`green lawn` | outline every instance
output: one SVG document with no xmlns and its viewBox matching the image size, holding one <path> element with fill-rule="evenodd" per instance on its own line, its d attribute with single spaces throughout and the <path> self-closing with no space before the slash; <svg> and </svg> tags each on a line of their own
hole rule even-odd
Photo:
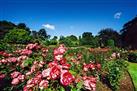
<svg viewBox="0 0 137 91">
<path fill-rule="evenodd" d="M 136 89 L 136 91 L 137 91 L 137 63 L 131 63 L 129 62 L 128 70 L 133 80 L 134 85 Z"/>
</svg>

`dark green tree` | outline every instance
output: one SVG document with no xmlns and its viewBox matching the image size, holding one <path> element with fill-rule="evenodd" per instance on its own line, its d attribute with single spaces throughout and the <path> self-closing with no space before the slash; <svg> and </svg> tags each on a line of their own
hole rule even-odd
<svg viewBox="0 0 137 91">
<path fill-rule="evenodd" d="M 14 23 L 6 21 L 0 21 L 0 39 L 3 39 L 6 33 L 9 33 L 7 32 L 15 27 L 17 26 L 14 24 Z"/>
<path fill-rule="evenodd" d="M 94 37 L 91 32 L 85 32 L 82 34 L 82 38 L 80 40 L 80 44 L 83 45 L 91 45 L 92 47 L 93 41 L 93 37 Z"/>
<path fill-rule="evenodd" d="M 126 47 L 132 49 L 137 49 L 137 35 L 136 37 L 137 33 L 137 15 L 135 18 L 125 24 L 124 24 L 123 28 L 120 32 L 121 34 L 121 36 L 123 47 Z"/>
<path fill-rule="evenodd" d="M 42 38 L 43 39 L 44 37 L 44 39 L 49 37 L 46 30 L 44 29 L 40 29 L 38 33 L 38 36 Z"/>
<path fill-rule="evenodd" d="M 19 29 L 15 28 L 11 30 L 5 35 L 4 40 L 5 42 L 12 43 L 16 43 L 25 44 L 31 42 L 31 35 L 30 37 L 29 32 L 23 29 Z"/>
<path fill-rule="evenodd" d="M 120 46 L 120 36 L 118 32 L 110 28 L 105 28 L 107 29 L 103 29 L 98 33 L 99 39 L 100 37 L 100 42 L 101 46 L 107 46 L 107 41 L 110 39 L 114 40 L 116 46 Z"/>
<path fill-rule="evenodd" d="M 17 26 L 17 28 L 26 30 L 27 32 L 28 30 L 29 35 L 31 33 L 30 29 L 27 27 L 25 23 L 19 23 Z"/>
</svg>

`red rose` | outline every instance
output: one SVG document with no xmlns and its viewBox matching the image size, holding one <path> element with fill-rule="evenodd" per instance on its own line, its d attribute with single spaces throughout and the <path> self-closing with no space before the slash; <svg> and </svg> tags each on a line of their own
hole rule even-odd
<svg viewBox="0 0 137 91">
<path fill-rule="evenodd" d="M 58 66 L 54 66 L 52 69 L 51 67 L 50 76 L 53 80 L 54 79 L 58 78 L 60 74 L 60 70 Z"/>
<path fill-rule="evenodd" d="M 90 63 L 89 66 L 89 68 L 94 69 L 95 69 L 95 65 L 92 63 Z"/>
<path fill-rule="evenodd" d="M 4 77 L 7 75 L 3 74 L 0 74 L 0 79 L 6 78 Z"/>
<path fill-rule="evenodd" d="M 84 71 L 88 71 L 89 67 L 89 65 L 84 63 L 83 68 Z"/>
<path fill-rule="evenodd" d="M 61 78 L 60 81 L 62 85 L 67 86 L 68 85 L 75 80 L 73 75 L 71 73 L 66 70 L 62 70 L 61 74 Z"/>
<path fill-rule="evenodd" d="M 85 76 L 84 78 L 83 76 L 84 86 L 85 88 L 89 90 L 95 91 L 96 89 L 96 80 L 98 80 L 94 77 L 89 77 Z"/>
<path fill-rule="evenodd" d="M 69 64 L 62 64 L 62 68 L 67 69 L 68 69 L 72 66 Z"/>
<path fill-rule="evenodd" d="M 54 62 L 50 62 L 48 65 L 49 68 L 54 67 L 52 66 L 57 66 L 58 65 L 56 61 L 52 61 Z"/>
<path fill-rule="evenodd" d="M 96 65 L 97 69 L 101 69 L 101 64 L 97 63 Z"/>
</svg>

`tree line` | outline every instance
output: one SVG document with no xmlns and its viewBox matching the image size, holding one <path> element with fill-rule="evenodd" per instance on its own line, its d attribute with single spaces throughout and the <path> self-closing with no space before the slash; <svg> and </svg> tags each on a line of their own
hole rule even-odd
<svg viewBox="0 0 137 91">
<path fill-rule="evenodd" d="M 103 29 L 100 30 L 97 35 L 94 36 L 92 33 L 93 32 L 85 32 L 81 35 L 77 37 L 78 36 L 73 35 L 67 36 L 58 36 L 60 37 L 55 36 L 54 35 L 52 39 L 51 36 L 46 33 L 48 32 L 44 29 L 41 29 L 37 31 L 31 31 L 29 27 L 27 27 L 25 23 L 21 23 L 17 24 L 17 25 L 11 22 L 7 21 L 0 21 L 0 40 L 1 42 L 12 43 L 21 44 L 25 44 L 33 42 L 40 42 L 45 44 L 46 45 L 57 45 L 61 43 L 63 43 L 67 46 L 73 47 L 80 46 L 98 47 L 112 47 L 116 46 L 117 47 L 121 47 L 131 49 L 137 49 L 137 37 L 136 39 L 137 31 L 137 17 L 134 18 L 123 25 L 123 29 L 119 30 L 119 32 L 111 28 L 107 28 Z"/>
</svg>

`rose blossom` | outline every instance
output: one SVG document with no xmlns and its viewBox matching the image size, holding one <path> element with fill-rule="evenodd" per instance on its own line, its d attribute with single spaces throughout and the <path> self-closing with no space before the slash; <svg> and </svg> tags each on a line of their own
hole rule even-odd
<svg viewBox="0 0 137 91">
<path fill-rule="evenodd" d="M 94 77 L 89 77 L 85 76 L 84 78 L 83 76 L 84 85 L 86 89 L 95 91 L 96 89 L 96 78 Z"/>
<path fill-rule="evenodd" d="M 11 83 L 11 84 L 16 85 L 19 83 L 19 79 L 18 78 L 14 78 Z"/>
<path fill-rule="evenodd" d="M 84 63 L 83 65 L 83 69 L 84 71 L 88 71 L 89 67 L 90 66 Z"/>
<path fill-rule="evenodd" d="M 54 79 L 58 78 L 60 73 L 60 70 L 58 66 L 55 66 L 51 68 L 50 75 L 51 78 Z"/>
<path fill-rule="evenodd" d="M 42 75 L 43 77 L 47 77 L 51 75 L 50 74 L 51 68 L 47 68 L 49 69 L 46 69 L 42 71 Z"/>
<path fill-rule="evenodd" d="M 17 78 L 21 81 L 23 82 L 25 78 L 25 75 L 19 75 Z"/>
<path fill-rule="evenodd" d="M 11 73 L 11 78 L 15 78 L 22 73 L 15 71 Z"/>
<path fill-rule="evenodd" d="M 42 89 L 49 87 L 48 86 L 48 81 L 46 80 L 42 80 L 39 84 L 39 88 Z"/>
<path fill-rule="evenodd" d="M 7 75 L 3 74 L 0 74 L 0 79 L 6 78 L 4 77 Z"/>
<path fill-rule="evenodd" d="M 101 69 L 101 64 L 97 63 L 96 65 L 97 69 Z"/>
<path fill-rule="evenodd" d="M 69 64 L 62 64 L 61 66 L 63 67 L 61 68 L 68 69 L 72 66 Z"/>
<path fill-rule="evenodd" d="M 88 64 L 89 66 L 89 68 L 93 69 L 91 70 L 95 69 L 95 65 L 92 63 Z"/>
<path fill-rule="evenodd" d="M 66 70 L 62 70 L 61 72 L 61 76 L 60 81 L 62 85 L 67 86 L 68 85 L 75 80 L 74 76 L 68 71 Z"/>
<path fill-rule="evenodd" d="M 60 64 L 65 64 L 66 62 L 66 58 L 62 58 L 60 61 Z"/>
<path fill-rule="evenodd" d="M 55 62 L 56 61 L 60 61 L 63 57 L 63 55 L 57 55 L 55 56 L 54 57 Z"/>
</svg>

